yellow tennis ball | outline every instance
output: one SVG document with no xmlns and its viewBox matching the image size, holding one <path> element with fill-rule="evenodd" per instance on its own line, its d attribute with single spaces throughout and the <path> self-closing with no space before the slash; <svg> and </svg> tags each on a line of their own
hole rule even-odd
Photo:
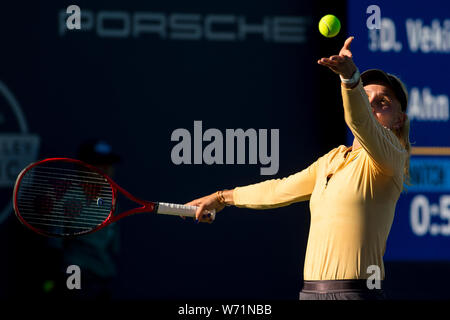
<svg viewBox="0 0 450 320">
<path fill-rule="evenodd" d="M 319 22 L 319 30 L 322 35 L 329 38 L 336 36 L 339 33 L 341 26 L 339 19 L 336 16 L 329 14 L 321 18 Z"/>
</svg>

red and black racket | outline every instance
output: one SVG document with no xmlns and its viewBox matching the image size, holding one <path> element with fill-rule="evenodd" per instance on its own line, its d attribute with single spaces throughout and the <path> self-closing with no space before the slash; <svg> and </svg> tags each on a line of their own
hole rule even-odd
<svg viewBox="0 0 450 320">
<path fill-rule="evenodd" d="M 13 199 L 15 214 L 22 223 L 37 233 L 52 237 L 64 237 L 81 235 L 94 232 L 122 218 L 136 213 L 149 212 L 172 215 L 194 217 L 197 207 L 177 204 L 147 201 L 136 198 L 118 185 L 109 177 L 98 168 L 78 160 L 66 158 L 49 158 L 30 164 L 19 174 L 15 184 Z M 142 206 L 121 213 L 115 214 L 116 205 L 118 192 Z M 212 222 L 215 218 L 215 211 L 209 211 L 204 222 Z"/>
</svg>

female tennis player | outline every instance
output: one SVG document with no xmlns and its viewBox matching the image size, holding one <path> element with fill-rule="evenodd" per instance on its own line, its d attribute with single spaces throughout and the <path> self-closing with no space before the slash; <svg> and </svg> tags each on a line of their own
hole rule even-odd
<svg viewBox="0 0 450 320">
<path fill-rule="evenodd" d="M 368 70 L 360 74 L 352 59 L 350 48 L 353 37 L 348 37 L 338 55 L 320 59 L 317 64 L 327 67 L 340 76 L 345 121 L 355 137 L 351 147 L 341 145 L 318 159 L 304 170 L 282 179 L 267 180 L 260 183 L 235 188 L 231 190 L 222 190 L 187 203 L 198 207 L 196 218 L 201 220 L 205 209 L 221 210 L 228 205 L 258 209 L 266 209 L 284 206 L 301 201 L 310 201 L 311 222 L 304 267 L 304 282 L 300 300 L 363 299 L 382 299 L 386 297 L 382 286 L 384 275 L 383 257 L 386 243 L 393 219 L 396 205 L 405 183 L 409 183 L 409 159 L 410 155 L 409 122 L 406 113 L 408 97 L 405 87 L 398 78 L 377 69 Z M 373 279 L 372 285 L 368 286 L 368 279 L 372 279 L 372 270 L 379 270 L 380 279 Z"/>
</svg>

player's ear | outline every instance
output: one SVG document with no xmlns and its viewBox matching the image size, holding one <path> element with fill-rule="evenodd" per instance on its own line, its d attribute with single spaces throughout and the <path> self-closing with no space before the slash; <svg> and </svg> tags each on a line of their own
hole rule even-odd
<svg viewBox="0 0 450 320">
<path fill-rule="evenodd" d="M 404 112 L 402 112 L 402 123 L 404 124 L 406 122 L 407 118 L 407 114 Z"/>
<path fill-rule="evenodd" d="M 403 127 L 407 119 L 407 115 L 406 113 L 402 111 L 400 115 L 400 117 L 399 122 L 401 123 L 401 127 Z"/>
</svg>

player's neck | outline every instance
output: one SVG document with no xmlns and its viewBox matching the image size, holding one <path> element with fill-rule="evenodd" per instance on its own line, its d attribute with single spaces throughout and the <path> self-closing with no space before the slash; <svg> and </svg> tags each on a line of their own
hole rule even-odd
<svg viewBox="0 0 450 320">
<path fill-rule="evenodd" d="M 355 138 L 352 145 L 352 151 L 353 151 L 361 147 L 362 147 L 358 140 Z"/>
</svg>

